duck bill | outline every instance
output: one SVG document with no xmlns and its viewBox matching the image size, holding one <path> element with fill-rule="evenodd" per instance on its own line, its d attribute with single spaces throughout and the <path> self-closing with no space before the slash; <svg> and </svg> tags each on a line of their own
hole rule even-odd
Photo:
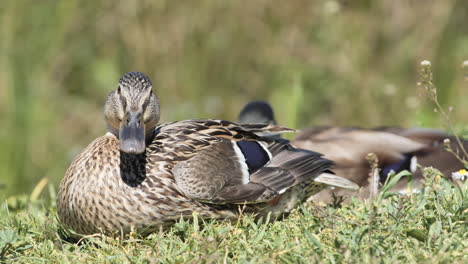
<svg viewBox="0 0 468 264">
<path fill-rule="evenodd" d="M 120 146 L 120 150 L 126 153 L 133 154 L 140 154 L 144 152 L 146 147 L 145 140 L 145 133 L 144 128 L 140 119 L 140 114 L 130 112 L 128 116 L 127 122 L 121 125 L 119 133 Z"/>
</svg>

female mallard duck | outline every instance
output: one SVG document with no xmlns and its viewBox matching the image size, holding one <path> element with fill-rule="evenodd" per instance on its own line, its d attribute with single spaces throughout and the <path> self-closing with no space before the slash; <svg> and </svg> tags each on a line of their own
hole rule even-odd
<svg viewBox="0 0 468 264">
<path fill-rule="evenodd" d="M 150 79 L 141 72 L 126 73 L 120 80 L 117 89 L 111 92 L 105 104 L 105 116 L 109 133 L 96 139 L 74 160 L 61 182 L 58 195 L 58 214 L 62 223 L 79 233 L 86 234 L 98 232 L 127 232 L 133 229 L 149 232 L 161 224 L 179 219 L 183 216 L 189 217 L 195 212 L 202 218 L 236 218 L 240 205 L 246 206 L 244 210 L 264 215 L 271 212 L 274 218 L 288 212 L 297 204 L 329 185 L 347 188 L 356 188 L 356 184 L 331 174 L 330 169 L 332 163 L 315 152 L 293 148 L 285 140 L 260 137 L 257 133 L 278 133 L 292 130 L 272 125 L 242 125 L 220 120 L 190 120 L 159 125 L 159 106 L 157 98 L 153 93 Z"/>
<path fill-rule="evenodd" d="M 357 128 L 319 127 L 302 130 L 291 143 L 293 146 L 305 149 L 312 149 L 324 154 L 325 158 L 334 161 L 336 165 L 333 169 L 337 176 L 343 177 L 354 182 L 363 187 L 358 193 L 342 190 L 325 190 L 314 196 L 314 199 L 330 203 L 334 196 L 359 196 L 364 198 L 369 196 L 369 173 L 370 165 L 366 159 L 367 153 L 375 153 L 379 159 L 380 179 L 383 184 L 387 176 L 390 171 L 399 172 L 405 170 L 412 172 L 416 189 L 423 179 L 421 168 L 416 165 L 420 164 L 423 167 L 434 167 L 449 177 L 456 171 L 464 168 L 463 163 L 457 159 L 454 155 L 446 150 L 444 145 L 443 140 L 449 137 L 452 150 L 458 151 L 460 148 L 453 137 L 443 132 L 432 129 L 415 128 L 411 129 L 395 128 L 361 129 Z M 258 122 L 276 124 L 273 110 L 268 103 L 259 101 L 247 104 L 241 112 L 239 118 L 239 123 L 249 123 Z M 394 187 L 393 191 L 406 191 L 406 180 L 402 180 Z M 464 147 L 468 150 L 468 141 L 462 141 Z"/>
</svg>

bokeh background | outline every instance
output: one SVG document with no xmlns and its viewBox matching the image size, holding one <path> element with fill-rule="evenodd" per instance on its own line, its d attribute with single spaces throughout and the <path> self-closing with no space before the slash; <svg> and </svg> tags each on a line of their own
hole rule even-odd
<svg viewBox="0 0 468 264">
<path fill-rule="evenodd" d="M 102 113 L 105 97 L 115 87 L 120 76 L 127 71 L 143 71 L 151 77 L 161 102 L 163 122 L 193 118 L 219 118 L 235 120 L 239 111 L 246 102 L 256 99 L 268 100 L 275 106 L 279 123 L 298 128 L 316 125 L 347 125 L 368 127 L 385 125 L 442 127 L 443 123 L 417 84 L 419 62 L 424 59 L 431 59 L 442 105 L 455 107 L 452 116 L 458 127 L 468 124 L 467 85 L 461 65 L 468 57 L 468 2 L 464 0 L 396 0 L 390 1 L 354 0 L 226 1 L 204 0 L 200 1 L 72 0 L 1 0 L 0 5 L 0 197 L 30 192 L 43 177 L 56 187 L 73 157 L 95 138 L 106 132 Z"/>
</svg>

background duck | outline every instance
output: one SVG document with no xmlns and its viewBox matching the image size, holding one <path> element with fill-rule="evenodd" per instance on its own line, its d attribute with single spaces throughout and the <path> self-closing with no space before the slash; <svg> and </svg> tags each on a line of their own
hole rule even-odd
<svg viewBox="0 0 468 264">
<path fill-rule="evenodd" d="M 325 190 L 314 196 L 314 199 L 326 202 L 332 201 L 334 196 L 358 196 L 364 198 L 369 197 L 369 174 L 370 166 L 366 158 L 368 153 L 375 153 L 379 159 L 380 177 L 381 183 L 385 182 L 388 173 L 392 171 L 399 172 L 405 170 L 412 172 L 416 188 L 420 187 L 423 179 L 421 167 L 433 167 L 442 172 L 445 176 L 450 177 L 452 173 L 465 168 L 464 164 L 453 155 L 446 150 L 443 141 L 448 138 L 452 149 L 461 153 L 461 150 L 454 137 L 444 132 L 435 129 L 417 128 L 406 129 L 402 128 L 384 128 L 368 129 L 345 127 L 318 127 L 303 129 L 291 143 L 295 147 L 313 150 L 324 154 L 324 157 L 335 162 L 333 169 L 336 175 L 346 178 L 358 184 L 362 189 L 358 192 L 343 190 Z M 239 118 L 239 123 L 249 123 L 258 122 L 276 124 L 273 110 L 267 102 L 255 101 L 246 105 L 240 113 Z M 407 179 L 402 179 L 393 189 L 393 191 L 407 191 Z M 468 150 L 468 143 L 465 139 L 461 141 L 464 146 Z"/>
<path fill-rule="evenodd" d="M 99 232 L 128 232 L 133 228 L 142 232 L 149 232 L 159 225 L 176 220 L 182 216 L 189 217 L 195 212 L 202 218 L 236 218 L 240 207 L 245 205 L 244 212 L 253 212 L 262 215 L 269 213 L 276 217 L 288 212 L 302 201 L 328 186 L 356 189 L 357 185 L 345 179 L 333 175 L 330 170 L 332 162 L 311 151 L 294 149 L 287 141 L 256 135 L 262 133 L 281 133 L 293 130 L 273 125 L 241 125 L 221 120 L 189 120 L 158 125 L 160 113 L 158 99 L 152 91 L 152 83 L 147 76 L 139 72 L 129 72 L 121 78 L 117 87 L 108 97 L 105 106 L 105 117 L 109 132 L 91 143 L 71 164 L 60 185 L 57 201 L 58 211 L 61 222 L 79 233 L 88 234 Z"/>
</svg>

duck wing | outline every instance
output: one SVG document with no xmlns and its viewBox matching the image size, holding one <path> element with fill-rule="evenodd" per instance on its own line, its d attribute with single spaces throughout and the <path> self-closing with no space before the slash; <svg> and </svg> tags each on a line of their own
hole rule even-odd
<svg viewBox="0 0 468 264">
<path fill-rule="evenodd" d="M 176 183 L 181 192 L 192 199 L 207 203 L 260 203 L 268 201 L 285 192 L 292 187 L 305 182 L 311 182 L 323 173 L 331 173 L 332 162 L 316 152 L 293 148 L 286 140 L 263 137 L 258 134 L 291 130 L 280 126 L 257 124 L 239 125 L 231 122 L 218 120 L 188 120 L 161 127 L 159 132 L 154 141 L 164 145 L 166 149 L 172 146 L 172 160 L 175 160 L 172 170 Z M 355 184 L 345 180 L 348 188 L 356 188 Z M 327 186 L 327 181 L 322 178 L 323 189 Z"/>
</svg>

